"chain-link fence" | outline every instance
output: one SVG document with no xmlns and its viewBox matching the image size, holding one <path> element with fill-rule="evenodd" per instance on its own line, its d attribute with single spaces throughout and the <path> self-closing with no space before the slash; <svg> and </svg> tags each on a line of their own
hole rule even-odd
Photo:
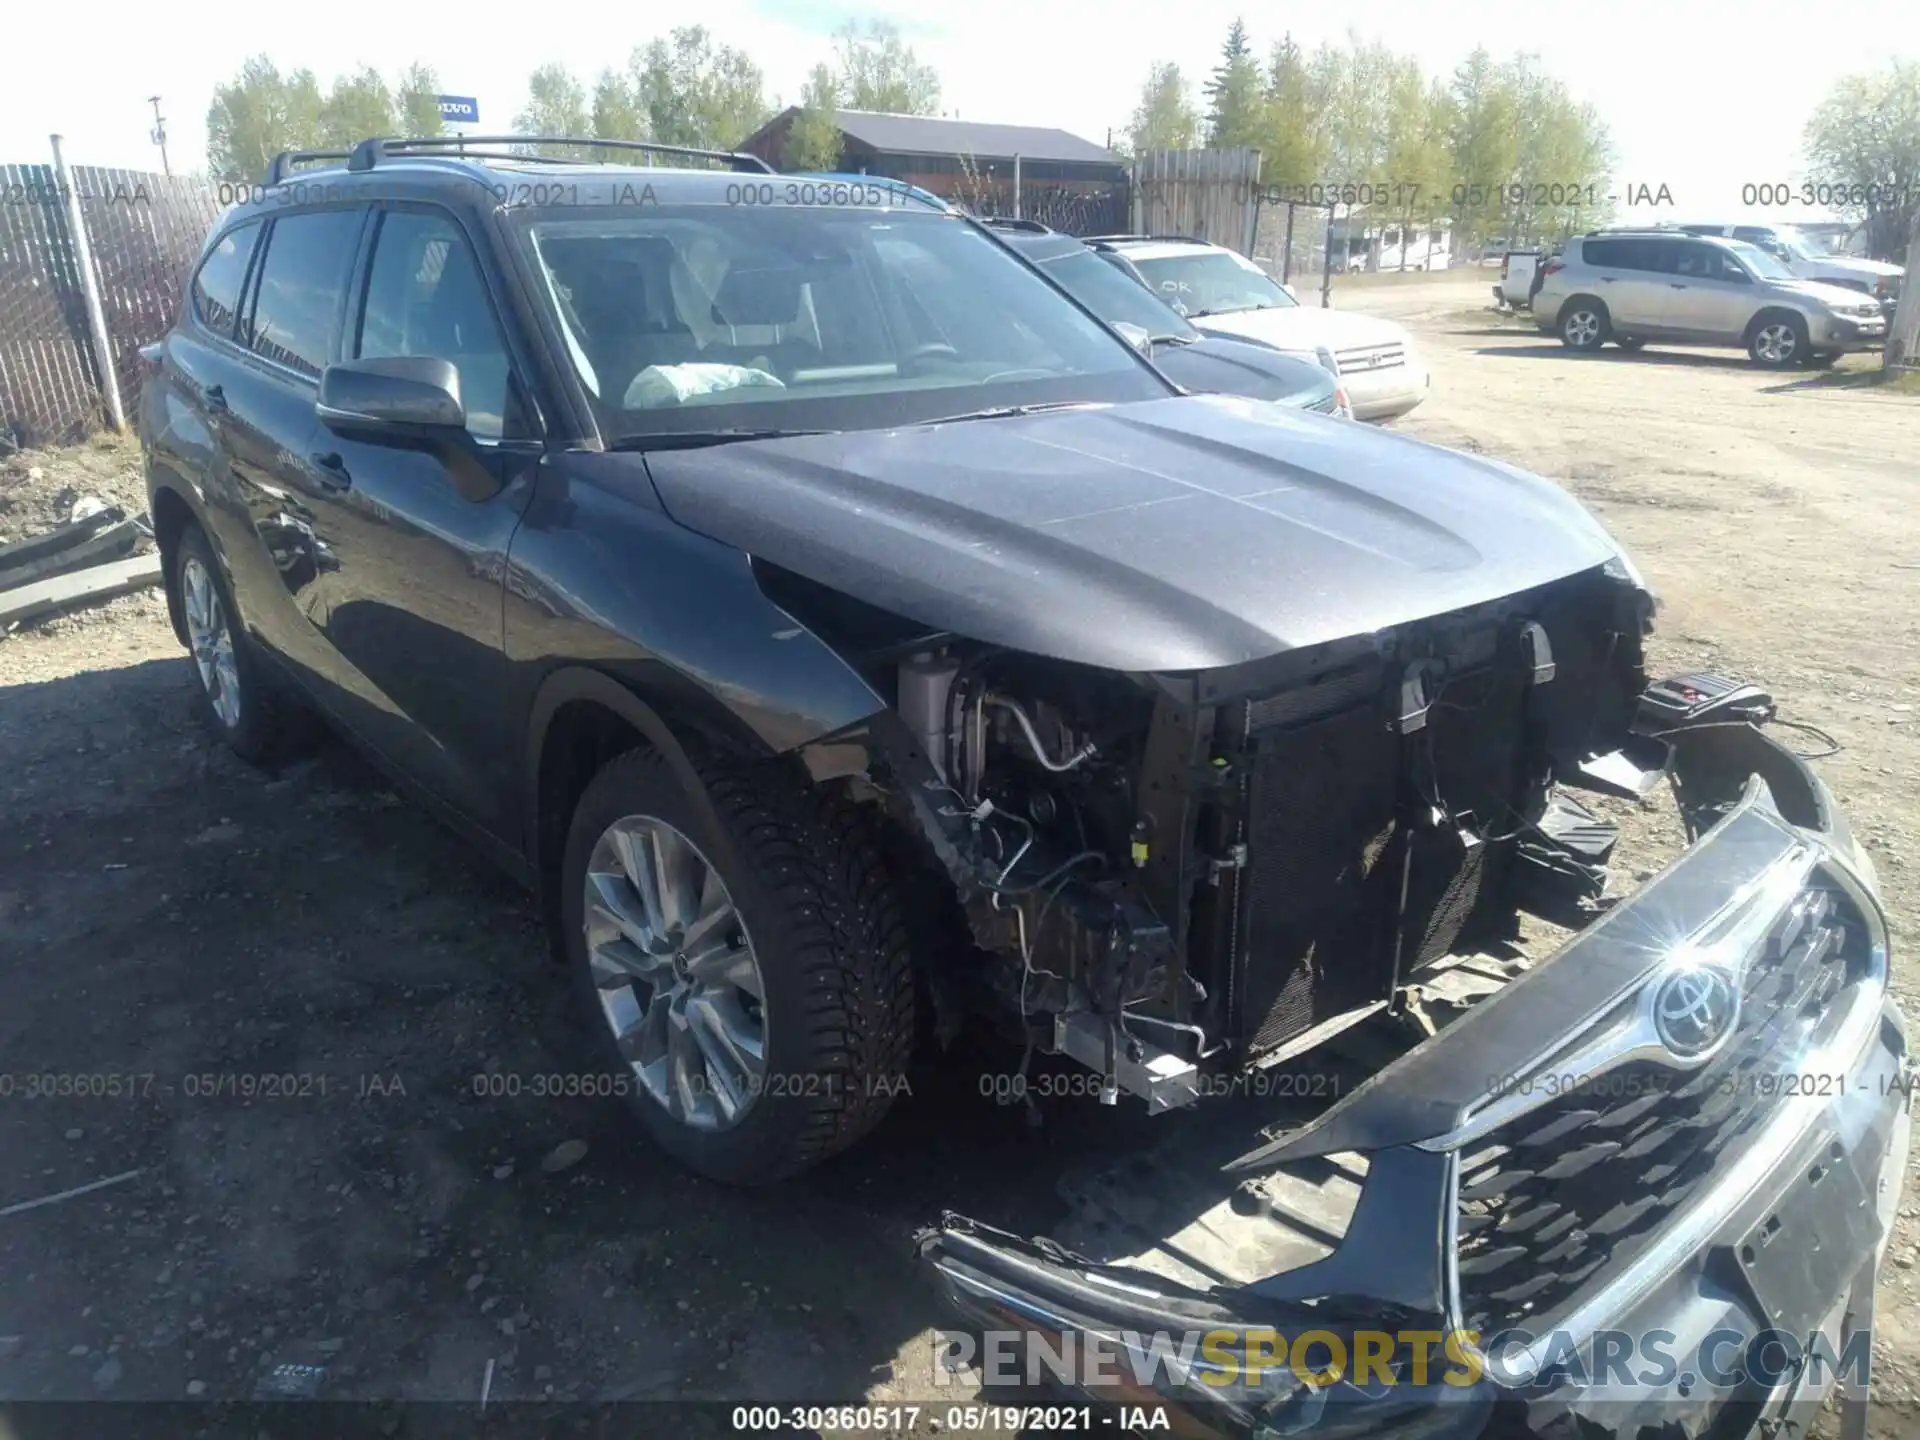
<svg viewBox="0 0 1920 1440">
<path fill-rule="evenodd" d="M 51 165 L 0 166 L 0 430 L 17 446 L 78 438 L 103 422 L 104 406 L 69 221 L 68 197 Z M 184 278 L 222 207 L 209 181 L 97 167 L 73 167 L 70 172 L 94 262 L 115 370 L 123 399 L 131 410 L 140 379 L 139 347 L 162 337 L 172 322 Z"/>
<path fill-rule="evenodd" d="M 1335 207 L 1285 199 L 1262 189 L 1257 198 L 1252 259 L 1277 280 L 1292 287 L 1302 303 L 1329 306 L 1332 277 L 1330 239 Z"/>
</svg>

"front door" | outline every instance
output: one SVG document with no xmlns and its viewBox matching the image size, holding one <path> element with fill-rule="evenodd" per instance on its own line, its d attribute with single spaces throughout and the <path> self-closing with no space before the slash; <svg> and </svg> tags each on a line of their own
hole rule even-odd
<svg viewBox="0 0 1920 1440">
<path fill-rule="evenodd" d="M 514 834 L 517 822 L 506 813 L 516 771 L 504 699 L 503 605 L 506 552 L 532 491 L 538 448 L 530 446 L 501 324 L 470 239 L 450 212 L 431 206 L 395 206 L 381 210 L 346 319 L 341 358 L 435 356 L 455 364 L 478 463 L 498 488 L 486 498 L 468 498 L 454 482 L 446 460 L 433 453 L 350 438 L 318 426 L 311 461 L 329 485 L 318 528 L 333 568 L 325 583 L 324 635 L 357 682 L 346 720 L 399 769 L 497 837 Z"/>
</svg>

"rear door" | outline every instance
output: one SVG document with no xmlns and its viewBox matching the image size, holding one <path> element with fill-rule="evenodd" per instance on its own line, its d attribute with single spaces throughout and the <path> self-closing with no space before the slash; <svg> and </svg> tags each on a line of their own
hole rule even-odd
<svg viewBox="0 0 1920 1440">
<path fill-rule="evenodd" d="M 512 834 L 513 737 L 505 723 L 504 580 L 508 546 L 531 494 L 539 449 L 498 303 L 473 240 L 453 212 L 435 205 L 394 203 L 378 207 L 347 308 L 341 359 L 431 355 L 452 362 L 458 370 L 474 456 L 500 488 L 486 499 L 463 498 L 439 454 L 347 437 L 319 425 L 311 445 L 315 471 L 327 478 L 316 527 L 329 555 L 325 610 L 316 620 L 352 685 L 348 722 L 404 773 L 496 837 Z"/>
<path fill-rule="evenodd" d="M 1607 302 L 1616 331 L 1645 336 L 1669 332 L 1675 328 L 1670 285 L 1674 278 L 1680 241 L 1656 237 L 1623 237 L 1607 243 L 1619 247 L 1621 261 L 1611 273 L 1617 278 L 1601 294 Z"/>
<path fill-rule="evenodd" d="M 348 270 L 366 218 L 365 206 L 350 205 L 276 215 L 269 222 L 253 263 L 234 333 L 237 361 L 227 369 L 224 395 L 233 505 L 215 524 L 232 524 L 237 532 L 225 550 L 237 606 L 247 627 L 313 681 L 332 680 L 330 658 L 312 625 L 326 559 L 313 543 L 311 503 L 319 488 L 309 462 L 318 376 L 330 355 L 338 329 Z"/>
</svg>

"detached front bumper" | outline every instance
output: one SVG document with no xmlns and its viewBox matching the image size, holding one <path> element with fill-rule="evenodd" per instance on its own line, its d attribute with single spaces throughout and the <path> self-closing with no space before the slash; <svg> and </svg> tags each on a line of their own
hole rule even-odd
<svg viewBox="0 0 1920 1440">
<path fill-rule="evenodd" d="M 1911 1077 L 1905 1025 L 1886 988 L 1886 931 L 1873 870 L 1817 778 L 1764 734 L 1741 727 L 1705 736 L 1694 780 L 1748 773 L 1741 802 L 1645 888 L 1513 985 L 1384 1070 L 1312 1124 L 1238 1157 L 1217 1175 L 1219 1204 L 1193 1224 L 1257 1252 L 1279 1179 L 1334 1165 L 1359 1187 L 1350 1216 L 1309 1261 L 1248 1278 L 1188 1269 L 1180 1281 L 1117 1256 L 1081 1256 L 949 1216 L 920 1249 L 993 1362 L 1012 1352 L 1014 1369 L 986 1379 L 1033 1378 L 1037 1342 L 1047 1377 L 1095 1403 L 1163 1406 L 1178 1433 L 1231 1436 L 1557 1436 L 1727 1440 L 1805 1418 L 1831 1395 L 1864 1406 L 1873 1285 L 1900 1197 L 1908 1148 Z M 1682 1057 L 1654 1020 L 1702 993 L 1671 980 L 1726 965 L 1745 1002 L 1716 1050 Z M 1810 989 L 1794 977 L 1830 964 L 1843 964 L 1844 981 Z"/>
<path fill-rule="evenodd" d="M 1386 420 L 1407 413 L 1423 402 L 1430 395 L 1431 373 L 1420 358 L 1409 349 L 1402 363 L 1369 370 L 1342 370 L 1341 378 L 1352 401 L 1355 418 L 1364 421 Z"/>
</svg>

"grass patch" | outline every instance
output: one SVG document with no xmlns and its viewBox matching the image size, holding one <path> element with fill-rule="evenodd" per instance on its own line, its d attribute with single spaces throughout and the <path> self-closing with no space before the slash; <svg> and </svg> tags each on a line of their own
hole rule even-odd
<svg viewBox="0 0 1920 1440">
<path fill-rule="evenodd" d="M 1844 356 L 1830 369 L 1809 374 L 1794 388 L 1817 388 L 1920 396 L 1920 368 L 1886 369 L 1878 352 Z"/>
</svg>

